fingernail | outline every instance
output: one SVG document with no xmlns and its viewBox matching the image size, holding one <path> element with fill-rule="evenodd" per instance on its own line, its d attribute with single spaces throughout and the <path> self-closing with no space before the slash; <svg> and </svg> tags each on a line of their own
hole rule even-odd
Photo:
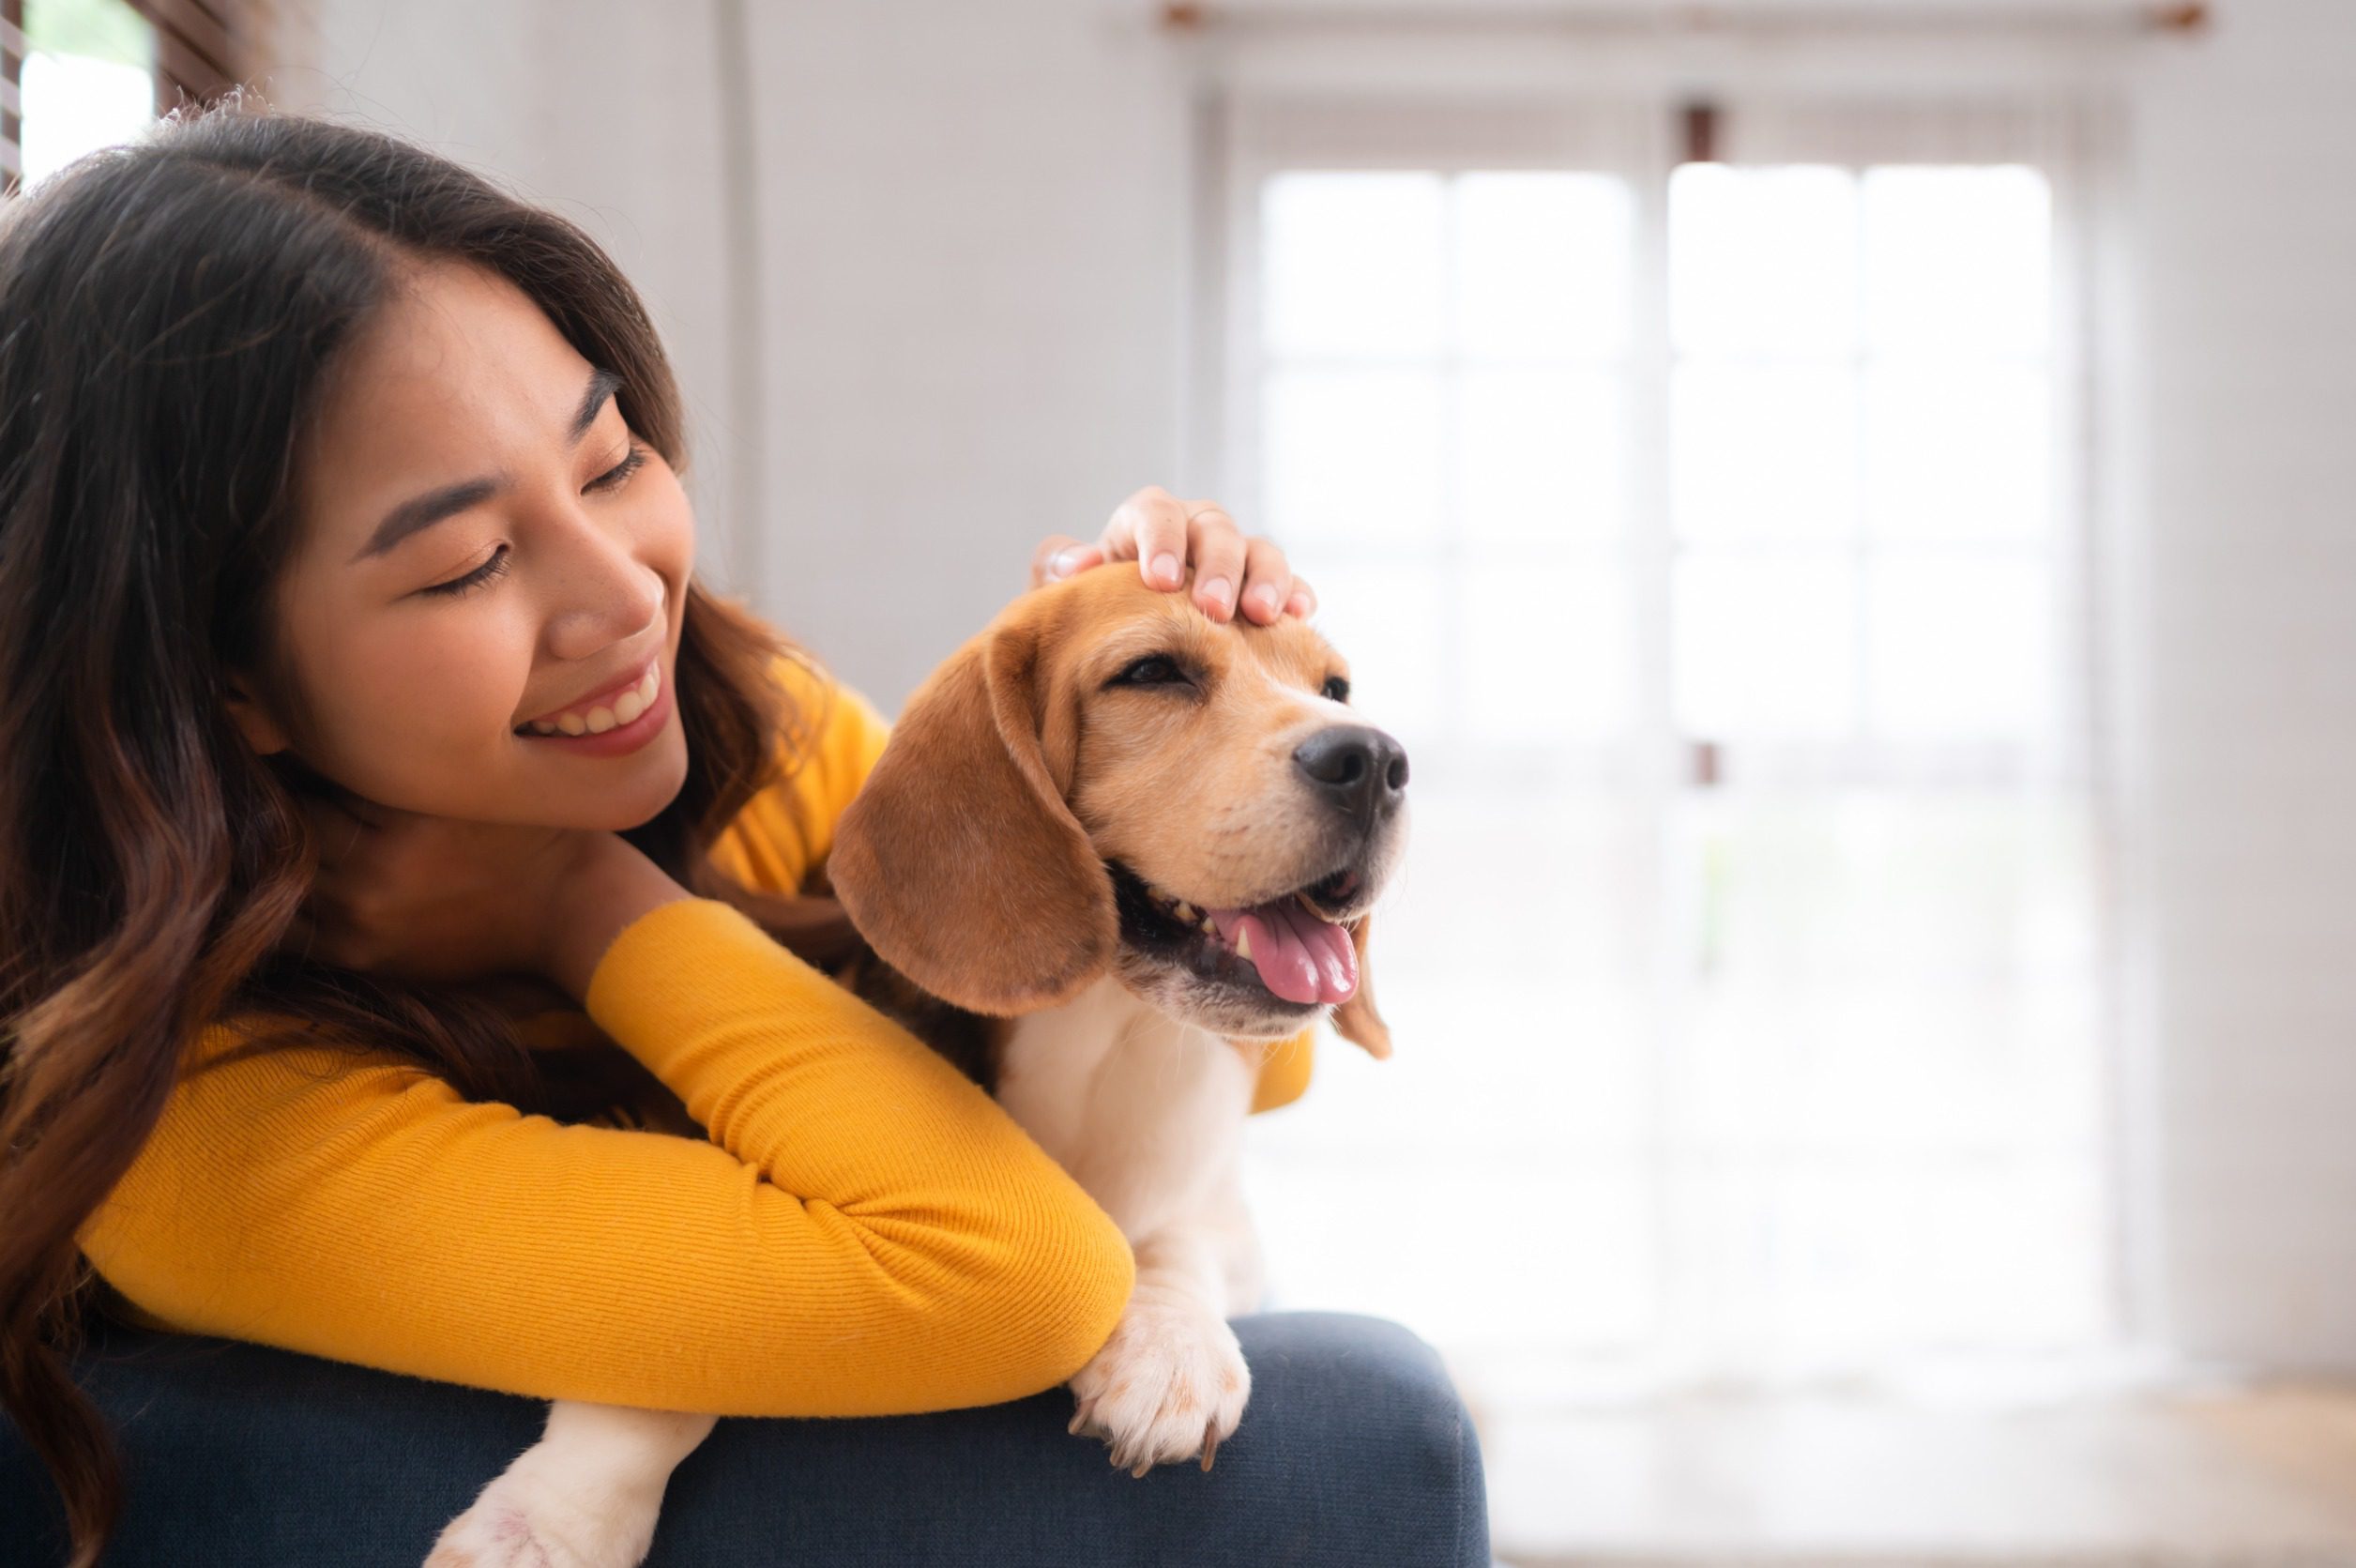
<svg viewBox="0 0 2356 1568">
<path fill-rule="evenodd" d="M 1294 613 L 1305 617 L 1310 613 L 1310 602 L 1306 594 L 1294 594 L 1286 607 Z"/>
<path fill-rule="evenodd" d="M 1224 609 L 1231 608 L 1230 596 L 1232 586 L 1228 579 L 1223 576 L 1212 578 L 1201 586 L 1201 591 Z"/>
<path fill-rule="evenodd" d="M 1163 584 L 1174 586 L 1180 581 L 1182 574 L 1180 563 L 1175 555 L 1165 551 L 1155 556 L 1151 565 L 1155 575 Z"/>
<path fill-rule="evenodd" d="M 1076 567 L 1081 553 L 1077 546 L 1061 551 L 1052 558 L 1050 565 L 1050 575 L 1059 577 L 1070 574 Z"/>
<path fill-rule="evenodd" d="M 1252 597 L 1265 612 L 1274 613 L 1278 606 L 1278 592 L 1271 585 L 1263 585 L 1253 590 Z"/>
</svg>

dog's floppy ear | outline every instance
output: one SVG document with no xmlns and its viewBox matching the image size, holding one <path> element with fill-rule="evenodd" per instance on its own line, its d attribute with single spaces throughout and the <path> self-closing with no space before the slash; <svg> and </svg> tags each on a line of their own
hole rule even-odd
<svg viewBox="0 0 2356 1568">
<path fill-rule="evenodd" d="M 1042 746 L 1041 634 L 1028 618 L 1000 621 L 965 646 L 912 696 L 869 779 L 839 820 L 828 863 L 836 898 L 881 958 L 927 992 L 972 1012 L 1006 1017 L 1062 1003 L 1110 965 L 1119 930 L 1110 878 L 1051 773 Z"/>
<path fill-rule="evenodd" d="M 1368 955 L 1368 945 L 1371 913 L 1360 917 L 1349 928 L 1358 961 L 1359 986 L 1350 997 L 1331 1010 L 1330 1021 L 1337 1034 L 1365 1049 L 1371 1057 L 1385 1060 L 1393 1053 L 1390 1030 L 1375 1006 Z"/>
</svg>

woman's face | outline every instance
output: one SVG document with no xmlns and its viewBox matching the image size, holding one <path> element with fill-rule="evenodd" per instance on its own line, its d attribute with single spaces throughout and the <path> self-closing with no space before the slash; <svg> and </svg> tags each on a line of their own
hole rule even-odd
<svg viewBox="0 0 2356 1568">
<path fill-rule="evenodd" d="M 459 263 L 418 264 L 333 368 L 300 456 L 302 537 L 277 589 L 281 644 L 312 723 L 298 736 L 243 683 L 231 708 L 258 752 L 290 749 L 312 769 L 367 799 L 411 812 L 477 820 L 618 830 L 646 822 L 677 794 L 688 762 L 672 688 L 692 555 L 692 515 L 676 473 L 626 426 L 608 372 L 583 358 L 520 290 L 492 273 Z M 651 665 L 653 699 L 643 712 L 622 692 L 644 696 Z"/>
</svg>

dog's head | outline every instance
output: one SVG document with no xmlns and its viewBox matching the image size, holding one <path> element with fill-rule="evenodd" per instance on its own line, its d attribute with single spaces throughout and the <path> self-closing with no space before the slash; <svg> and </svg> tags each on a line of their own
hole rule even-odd
<svg viewBox="0 0 2356 1568">
<path fill-rule="evenodd" d="M 1209 620 L 1181 594 L 1154 590 L 1118 561 L 1023 595 L 947 662 L 913 694 L 868 783 L 839 821 L 828 864 L 835 895 L 880 956 L 927 991 L 971 1011 L 1008 1017 L 1064 1003 L 1106 970 L 1160 1012 L 1235 1039 L 1285 1039 L 1330 1006 L 1337 1030 L 1379 1058 L 1391 1050 L 1367 974 L 1367 916 L 1403 850 L 1407 760 L 1400 745 L 1348 708 L 1346 665 L 1313 628 L 1289 616 L 1269 626 Z"/>
</svg>

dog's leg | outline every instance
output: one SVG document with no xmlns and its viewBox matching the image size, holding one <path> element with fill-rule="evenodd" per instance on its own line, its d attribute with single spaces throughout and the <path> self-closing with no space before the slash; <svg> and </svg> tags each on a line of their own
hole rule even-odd
<svg viewBox="0 0 2356 1568">
<path fill-rule="evenodd" d="M 1103 1347 L 1072 1382 L 1077 1406 L 1071 1430 L 1106 1439 L 1114 1464 L 1141 1476 L 1154 1464 L 1199 1457 L 1208 1470 L 1218 1444 L 1235 1430 L 1249 1394 L 1250 1373 L 1224 1311 L 1228 1292 L 1228 1239 L 1218 1223 L 1189 1219 L 1173 1223 L 1136 1242 L 1136 1286 L 1125 1313 Z"/>
<path fill-rule="evenodd" d="M 472 1506 L 446 1527 L 426 1561 L 426 1568 L 637 1568 L 649 1549 L 665 1486 L 676 1466 L 703 1440 L 716 1423 L 711 1415 L 662 1411 L 558 1400 L 552 1405 L 542 1439 L 485 1488 Z"/>
<path fill-rule="evenodd" d="M 1242 1195 L 1238 1170 L 1232 1162 L 1204 1206 L 1203 1224 L 1214 1233 L 1224 1268 L 1224 1313 L 1228 1318 L 1258 1311 L 1265 1295 L 1266 1270 L 1257 1232 Z"/>
</svg>

